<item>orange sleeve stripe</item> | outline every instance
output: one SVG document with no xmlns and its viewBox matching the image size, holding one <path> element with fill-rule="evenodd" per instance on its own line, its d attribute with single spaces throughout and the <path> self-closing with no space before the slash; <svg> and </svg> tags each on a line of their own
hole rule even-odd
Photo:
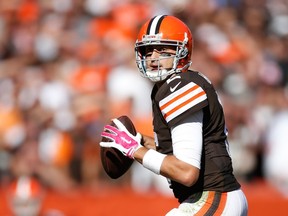
<svg viewBox="0 0 288 216">
<path fill-rule="evenodd" d="M 214 191 L 210 191 L 208 195 L 208 197 L 205 203 L 201 209 L 194 215 L 197 216 L 201 216 L 205 215 L 205 214 L 210 208 L 211 207 L 214 200 L 215 196 L 216 193 Z"/>
<path fill-rule="evenodd" d="M 160 107 L 161 110 L 165 109 L 165 108 L 174 102 L 181 98 L 197 89 L 197 88 L 200 86 L 196 85 L 186 91 L 180 94 L 174 98 L 172 99 L 168 102 Z"/>
<path fill-rule="evenodd" d="M 180 104 L 173 109 L 168 112 L 165 114 L 164 115 L 165 120 L 169 115 L 170 115 L 184 106 L 189 103 L 202 96 L 203 95 L 205 95 L 205 92 L 203 91 L 201 92 L 190 98 L 190 99 L 186 101 L 181 104 Z M 162 111 L 162 108 L 161 109 Z"/>
</svg>

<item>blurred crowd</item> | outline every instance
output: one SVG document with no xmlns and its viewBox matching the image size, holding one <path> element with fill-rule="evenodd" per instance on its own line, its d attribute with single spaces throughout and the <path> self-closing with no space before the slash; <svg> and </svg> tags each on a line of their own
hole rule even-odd
<svg viewBox="0 0 288 216">
<path fill-rule="evenodd" d="M 104 125 L 114 117 L 129 115 L 140 132 L 152 135 L 150 93 L 153 84 L 141 77 L 136 67 L 134 49 L 135 39 L 140 26 L 147 20 L 157 14 L 172 14 L 183 20 L 192 30 L 194 37 L 194 49 L 192 57 L 192 69 L 201 71 L 212 81 L 218 92 L 224 107 L 229 134 L 230 150 L 234 166 L 234 171 L 239 180 L 248 182 L 258 178 L 267 179 L 288 196 L 288 19 L 288 1 L 282 0 L 89 0 L 0 0 L 0 185 L 5 186 L 13 179 L 23 176 L 35 176 L 45 187 L 63 191 L 79 187 L 88 187 L 95 191 L 105 184 L 130 184 L 137 190 L 143 190 L 155 187 L 166 193 L 161 187 L 162 183 L 157 184 L 159 177 L 144 175 L 145 170 L 135 164 L 124 177 L 116 181 L 110 180 L 102 170 L 99 149 L 100 134 Z"/>
</svg>

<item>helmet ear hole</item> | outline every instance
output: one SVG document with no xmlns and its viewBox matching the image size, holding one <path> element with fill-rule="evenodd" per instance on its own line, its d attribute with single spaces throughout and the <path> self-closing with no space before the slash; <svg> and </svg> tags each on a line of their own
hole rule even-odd
<svg viewBox="0 0 288 216">
<path fill-rule="evenodd" d="M 188 53 L 188 49 L 185 47 L 181 47 L 179 51 L 179 57 L 181 58 L 185 58 L 186 57 Z"/>
</svg>

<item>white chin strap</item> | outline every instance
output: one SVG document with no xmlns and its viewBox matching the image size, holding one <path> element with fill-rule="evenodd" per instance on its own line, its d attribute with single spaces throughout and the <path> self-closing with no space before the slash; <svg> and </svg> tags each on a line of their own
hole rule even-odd
<svg viewBox="0 0 288 216">
<path fill-rule="evenodd" d="M 189 68 L 192 63 L 193 62 L 188 62 L 184 67 L 180 68 L 175 68 L 177 69 L 172 68 L 168 71 L 167 69 L 162 69 L 157 71 L 153 71 L 147 70 L 145 73 L 145 77 L 150 79 L 150 80 L 154 82 L 158 82 L 164 80 L 170 75 L 174 73 L 179 73 L 188 68 Z"/>
<path fill-rule="evenodd" d="M 150 80 L 154 82 L 158 82 L 163 80 L 166 79 L 169 74 L 169 72 L 172 70 L 168 71 L 165 69 L 161 69 L 163 70 L 153 71 L 148 71 L 147 69 L 146 73 L 146 77 L 150 79 Z"/>
</svg>

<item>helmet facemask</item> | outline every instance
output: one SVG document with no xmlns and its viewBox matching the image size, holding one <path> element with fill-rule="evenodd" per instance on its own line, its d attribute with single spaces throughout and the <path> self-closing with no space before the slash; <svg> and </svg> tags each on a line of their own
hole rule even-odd
<svg viewBox="0 0 288 216">
<path fill-rule="evenodd" d="M 191 65 L 191 61 L 187 57 L 189 52 L 186 46 L 188 39 L 186 36 L 183 42 L 172 40 L 153 40 L 148 38 L 143 39 L 142 41 L 137 41 L 135 46 L 136 60 L 137 65 L 143 77 L 149 78 L 152 82 L 158 82 L 166 79 L 170 75 L 175 73 L 179 73 L 187 69 Z M 175 50 L 175 54 L 167 56 L 159 56 L 159 58 L 149 59 L 146 58 L 146 48 L 149 46 L 155 47 L 160 45 L 161 46 L 173 47 Z M 169 58 L 173 58 L 173 63 L 171 68 L 161 68 L 160 60 L 167 59 Z M 159 69 L 148 70 L 147 65 L 148 61 L 156 61 Z"/>
</svg>

